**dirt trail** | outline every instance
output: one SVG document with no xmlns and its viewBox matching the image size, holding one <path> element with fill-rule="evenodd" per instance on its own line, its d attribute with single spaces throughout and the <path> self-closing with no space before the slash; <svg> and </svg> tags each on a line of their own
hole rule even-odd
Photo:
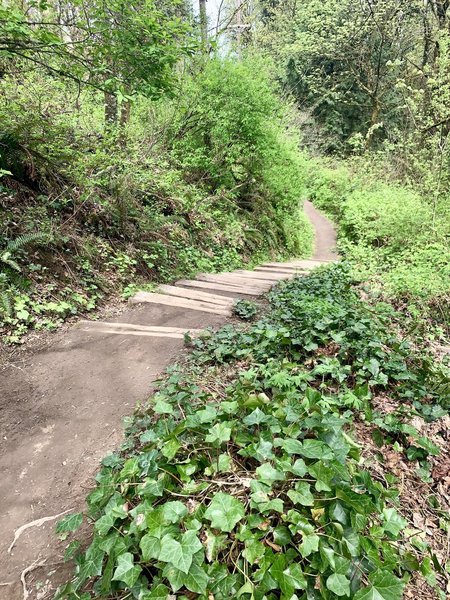
<svg viewBox="0 0 450 600">
<path fill-rule="evenodd" d="M 311 202 L 306 201 L 304 205 L 305 212 L 315 228 L 315 243 L 314 258 L 320 260 L 334 260 L 338 258 L 336 250 L 336 233 L 334 225 L 324 216 L 316 210 Z"/>
<path fill-rule="evenodd" d="M 29 567 L 45 561 L 44 565 L 30 572 L 27 581 L 30 600 L 41 600 L 52 597 L 52 585 L 47 578 L 49 572 L 60 569 L 65 543 L 59 543 L 54 534 L 55 520 L 38 527 L 29 528 L 21 535 L 11 553 L 7 551 L 17 528 L 34 520 L 59 514 L 67 510 L 81 510 L 101 458 L 121 442 L 123 417 L 131 413 L 136 402 L 143 401 L 150 395 L 153 381 L 174 359 L 183 346 L 183 338 L 172 333 L 155 337 L 144 331 L 147 327 L 193 329 L 218 326 L 226 320 L 223 309 L 216 314 L 195 309 L 153 303 L 133 306 L 109 322 L 127 324 L 125 329 L 108 324 L 106 331 L 94 325 L 90 331 L 80 323 L 68 330 L 53 334 L 46 349 L 36 352 L 25 352 L 19 361 L 0 372 L 0 507 L 0 599 L 5 600 L 22 600 L 24 594 L 20 576 Z M 335 233 L 332 225 L 307 202 L 305 209 L 317 232 L 315 260 L 334 260 Z M 237 283 L 230 283 L 230 275 L 224 275 L 227 284 L 210 285 L 212 293 L 226 297 L 240 295 L 221 290 L 228 285 L 243 286 L 259 286 L 264 292 L 264 283 L 237 272 L 232 276 Z M 135 332 L 132 325 L 140 326 Z"/>
</svg>

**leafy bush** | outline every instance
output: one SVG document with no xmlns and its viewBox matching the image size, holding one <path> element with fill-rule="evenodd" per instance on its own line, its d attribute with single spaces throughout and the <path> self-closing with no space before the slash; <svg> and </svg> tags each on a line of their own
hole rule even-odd
<svg viewBox="0 0 450 600">
<path fill-rule="evenodd" d="M 353 176 L 343 166 L 335 170 L 326 167 L 321 169 L 319 161 L 314 161 L 313 166 L 307 161 L 306 166 L 310 196 L 317 206 L 334 217 L 339 225 L 339 246 L 342 253 L 353 263 L 355 272 L 360 280 L 369 280 L 390 297 L 410 301 L 424 301 L 431 307 L 440 306 L 439 312 L 448 310 L 448 300 L 450 292 L 450 261 L 449 257 L 450 227 L 445 203 L 438 204 L 434 207 L 421 196 L 408 188 L 376 181 L 372 178 L 365 178 L 360 171 Z"/>
<path fill-rule="evenodd" d="M 137 97 L 128 126 L 116 131 L 103 128 L 103 98 L 96 92 L 87 92 L 38 72 L 24 72 L 20 79 L 8 75 L 1 79 L 1 94 L 8 100 L 0 110 L 2 133 L 0 140 L 0 170 L 11 172 L 0 180 L 0 279 L 0 326 L 10 341 L 17 341 L 28 328 L 52 327 L 68 315 L 90 308 L 112 291 L 141 282 L 169 280 L 202 272 L 228 270 L 270 257 L 305 256 L 311 251 L 312 231 L 300 204 L 303 187 L 297 144 L 283 132 L 284 107 L 277 98 L 267 70 L 259 64 L 212 59 L 192 68 L 175 98 L 152 101 Z M 36 235 L 36 229 L 52 237 L 52 244 L 32 247 L 15 257 L 15 267 L 6 264 L 8 242 L 23 235 Z M 60 304 L 56 315 L 47 305 Z"/>
</svg>

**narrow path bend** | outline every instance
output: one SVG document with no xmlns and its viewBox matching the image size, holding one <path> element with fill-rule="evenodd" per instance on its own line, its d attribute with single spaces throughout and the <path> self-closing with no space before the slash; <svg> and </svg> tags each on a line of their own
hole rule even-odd
<svg viewBox="0 0 450 600">
<path fill-rule="evenodd" d="M 315 230 L 315 248 L 313 258 L 320 260 L 336 260 L 338 257 L 336 250 L 336 231 L 334 225 L 323 215 L 316 209 L 310 201 L 305 201 L 304 208 L 306 214 L 313 225 Z"/>
<path fill-rule="evenodd" d="M 153 381 L 174 359 L 183 346 L 184 332 L 219 326 L 230 316 L 234 299 L 262 294 L 277 281 L 309 270 L 324 261 L 334 259 L 335 234 L 332 225 L 307 202 L 305 209 L 317 232 L 314 259 L 284 263 L 266 263 L 253 271 L 237 270 L 231 273 L 201 274 L 194 280 L 182 280 L 171 286 L 161 286 L 159 294 L 139 293 L 134 300 L 136 304 L 108 322 L 82 321 L 68 330 L 53 335 L 47 348 L 38 352 L 25 353 L 19 362 L 0 372 L 0 596 L 2 600 L 22 600 L 24 595 L 20 578 L 24 570 L 32 566 L 27 578 L 30 600 L 45 600 L 53 596 L 52 581 L 46 575 L 60 566 L 65 543 L 58 543 L 54 531 L 55 521 L 25 529 L 10 554 L 8 549 L 18 528 L 35 520 L 53 516 L 68 510 L 81 510 L 101 458 L 119 445 L 122 435 L 122 418 L 133 411 L 136 402 L 143 401 L 150 395 Z"/>
</svg>

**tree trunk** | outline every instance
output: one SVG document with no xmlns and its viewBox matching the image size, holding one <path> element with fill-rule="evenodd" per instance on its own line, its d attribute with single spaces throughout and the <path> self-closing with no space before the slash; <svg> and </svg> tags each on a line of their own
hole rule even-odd
<svg viewBox="0 0 450 600">
<path fill-rule="evenodd" d="M 123 127 L 129 122 L 131 107 L 130 102 L 127 100 L 123 100 L 120 109 L 120 126 Z"/>
<path fill-rule="evenodd" d="M 237 5 L 236 6 L 236 28 L 237 26 L 236 33 L 236 39 L 237 53 L 238 57 L 241 57 L 242 47 L 242 5 L 241 0 L 236 0 Z"/>
<path fill-rule="evenodd" d="M 104 107 L 105 127 L 110 128 L 114 127 L 117 123 L 118 111 L 118 104 L 116 95 L 105 91 L 104 98 Z"/>
<path fill-rule="evenodd" d="M 201 36 L 202 46 L 203 52 L 206 52 L 207 47 L 208 35 L 208 24 L 206 4 L 206 0 L 199 0 L 199 6 L 200 24 Z"/>
</svg>

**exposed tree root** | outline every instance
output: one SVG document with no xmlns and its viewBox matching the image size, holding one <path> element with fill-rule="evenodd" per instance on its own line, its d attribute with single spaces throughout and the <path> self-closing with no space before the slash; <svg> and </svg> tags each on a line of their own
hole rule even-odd
<svg viewBox="0 0 450 600">
<path fill-rule="evenodd" d="M 45 565 L 46 559 L 41 561 L 37 560 L 21 572 L 20 579 L 22 584 L 23 592 L 23 600 L 27 600 L 29 596 L 29 592 L 26 585 L 26 577 L 29 573 L 38 568 Z"/>
<path fill-rule="evenodd" d="M 25 530 L 29 528 L 37 526 L 37 527 L 41 526 L 45 523 L 56 519 L 72 511 L 74 509 L 69 509 L 56 515 L 39 519 L 33 521 L 23 525 L 17 529 L 14 535 L 14 539 L 6 552 L 11 553 L 11 552 L 18 539 Z"/>
</svg>

